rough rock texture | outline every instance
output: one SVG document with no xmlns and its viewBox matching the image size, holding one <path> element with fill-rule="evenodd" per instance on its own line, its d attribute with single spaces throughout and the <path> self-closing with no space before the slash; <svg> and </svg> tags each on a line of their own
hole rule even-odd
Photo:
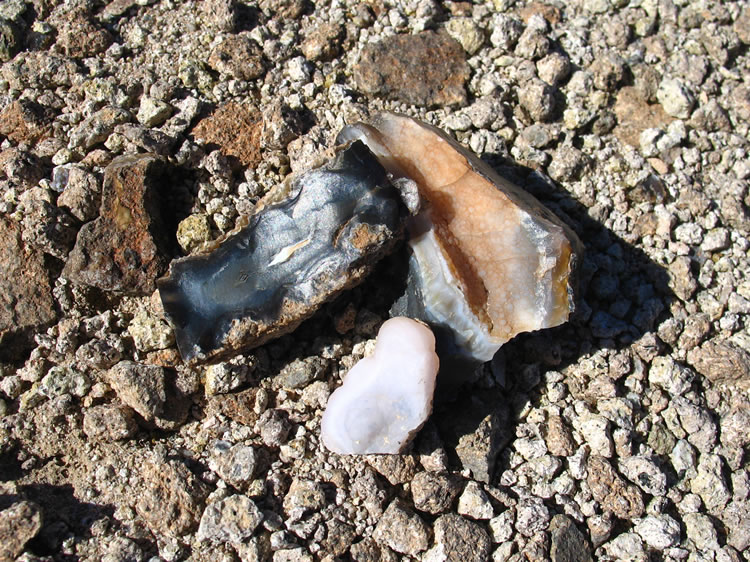
<svg viewBox="0 0 750 562">
<path fill-rule="evenodd" d="M 55 112 L 50 108 L 30 100 L 18 100 L 7 106 L 0 114 L 0 134 L 4 135 L 14 142 L 32 144 L 50 135 L 52 119 Z"/>
<path fill-rule="evenodd" d="M 250 224 L 211 253 L 172 262 L 169 277 L 159 282 L 160 294 L 166 312 L 175 326 L 178 346 L 184 360 L 197 361 L 254 347 L 292 330 L 340 291 L 358 283 L 380 257 L 392 247 L 401 229 L 401 206 L 397 191 L 389 184 L 384 171 L 364 145 L 357 144 L 341 152 L 328 165 L 299 176 L 289 187 L 288 197 L 251 217 Z"/>
<path fill-rule="evenodd" d="M 166 270 L 169 247 L 166 237 L 161 209 L 161 195 L 165 189 L 164 164 L 157 156 L 145 155 L 119 157 L 106 167 L 99 217 L 81 228 L 74 248 L 67 260 L 63 275 L 76 282 L 106 290 L 138 294 L 148 294 L 154 290 L 156 278 Z"/>
<path fill-rule="evenodd" d="M 435 545 L 426 555 L 432 560 L 474 560 L 481 562 L 490 560 L 490 538 L 486 530 L 479 525 L 455 514 L 440 516 L 434 523 Z"/>
<path fill-rule="evenodd" d="M 21 554 L 26 543 L 38 533 L 42 525 L 42 514 L 40 508 L 36 504 L 26 501 L 16 503 L 0 512 L 0 560 L 14 560 Z"/>
<path fill-rule="evenodd" d="M 263 121 L 261 115 L 256 108 L 250 105 L 242 105 L 231 102 L 220 106 L 209 116 L 198 122 L 191 132 L 195 138 L 202 139 L 206 142 L 217 146 L 226 156 L 236 159 L 242 166 L 252 166 L 257 165 L 261 158 L 260 147 L 260 139 L 263 129 Z"/>
<path fill-rule="evenodd" d="M 48 273 L 45 267 L 43 254 L 22 243 L 19 225 L 0 216 L 0 338 L 6 338 L 32 328 L 41 327 L 54 321 L 57 316 Z"/>
<path fill-rule="evenodd" d="M 353 68 L 354 79 L 359 89 L 368 94 L 425 106 L 465 104 L 467 99 L 465 85 L 469 72 L 461 45 L 450 37 L 432 32 L 424 32 L 417 35 L 399 35 L 367 46 L 362 50 L 359 61 Z M 433 62 L 437 60 L 442 61 L 438 66 Z"/>
<path fill-rule="evenodd" d="M 400 553 L 414 556 L 427 549 L 431 535 L 429 527 L 418 515 L 414 513 L 399 500 L 394 500 L 384 512 L 373 533 L 373 538 L 378 542 L 383 544 Z"/>
</svg>

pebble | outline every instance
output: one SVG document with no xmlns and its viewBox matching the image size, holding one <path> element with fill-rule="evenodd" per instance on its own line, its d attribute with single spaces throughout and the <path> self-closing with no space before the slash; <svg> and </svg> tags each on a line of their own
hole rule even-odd
<svg viewBox="0 0 750 562">
<path fill-rule="evenodd" d="M 657 90 L 656 97 L 666 113 L 671 116 L 681 119 L 687 119 L 690 115 L 695 102 L 694 96 L 685 84 L 674 78 L 664 78 L 659 85 Z"/>
<path fill-rule="evenodd" d="M 239 543 L 243 542 L 251 536 L 263 519 L 263 514 L 251 499 L 245 496 L 236 494 L 209 504 L 203 512 L 197 534 L 197 539 L 205 541 Z"/>
<path fill-rule="evenodd" d="M 494 510 L 491 504 L 488 496 L 476 482 L 468 482 L 459 498 L 457 511 L 461 515 L 477 520 L 486 520 L 491 519 L 494 515 Z"/>
<path fill-rule="evenodd" d="M 385 545 L 397 552 L 411 556 L 415 556 L 428 548 L 430 537 L 430 527 L 402 501 L 396 498 L 387 508 L 378 522 L 372 536 L 377 542 Z"/>
<path fill-rule="evenodd" d="M 483 562 L 490 559 L 491 542 L 488 534 L 483 527 L 456 514 L 447 514 L 439 517 L 434 523 L 435 541 L 435 546 L 423 555 L 423 560 L 431 562 L 447 562 L 455 560 L 475 560 L 479 562 Z"/>
<path fill-rule="evenodd" d="M 695 494 L 701 497 L 706 508 L 712 513 L 718 513 L 730 501 L 731 497 L 726 480 L 723 474 L 724 467 L 724 463 L 721 457 L 715 454 L 703 454 L 700 457 L 697 467 L 697 472 L 690 482 L 690 490 Z"/>
<path fill-rule="evenodd" d="M 635 532 L 652 548 L 660 550 L 666 549 L 679 543 L 681 530 L 678 521 L 665 513 L 660 515 L 649 515 L 636 524 L 634 528 Z"/>
<path fill-rule="evenodd" d="M 415 508 L 419 510 L 432 514 L 440 514 L 451 508 L 460 491 L 460 487 L 455 478 L 447 474 L 426 471 L 417 473 L 413 478 L 411 482 L 411 493 Z"/>
<path fill-rule="evenodd" d="M 551 517 L 548 508 L 539 500 L 533 498 L 519 501 L 516 507 L 516 520 L 515 527 L 518 532 L 527 537 L 531 537 L 547 528 Z"/>
</svg>

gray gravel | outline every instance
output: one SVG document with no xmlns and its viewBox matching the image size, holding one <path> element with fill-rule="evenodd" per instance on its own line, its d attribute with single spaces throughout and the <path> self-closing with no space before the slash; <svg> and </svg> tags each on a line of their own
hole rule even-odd
<svg viewBox="0 0 750 562">
<path fill-rule="evenodd" d="M 2 560 L 421 560 L 544 560 L 743 561 L 750 546 L 750 334 L 750 145 L 750 9 L 745 2 L 619 0 L 440 2 L 431 1 L 173 0 L 8 0 L 0 5 L 0 554 Z M 325 451 L 318 438 L 322 409 L 345 373 L 366 354 L 398 291 L 392 282 L 402 254 L 387 259 L 362 286 L 346 293 L 289 336 L 208 368 L 183 365 L 152 282 L 169 260 L 209 245 L 242 223 L 265 194 L 289 175 L 315 166 L 341 127 L 383 109 L 405 112 L 447 130 L 499 171 L 537 196 L 576 231 L 585 245 L 578 312 L 570 324 L 544 333 L 520 335 L 439 402 L 408 455 L 343 458 Z M 153 260 L 131 283 L 119 254 L 86 264 L 87 275 L 60 275 L 81 266 L 82 247 L 98 249 L 103 242 L 124 224 L 118 205 L 131 194 L 157 191 L 167 240 L 147 249 L 139 230 L 116 246 Z M 166 169 L 158 179 L 120 159 L 123 180 L 114 180 L 112 159 L 150 152 Z M 137 200 L 148 226 L 156 202 Z M 442 59 L 419 73 L 432 45 Z M 396 47 L 408 61 L 389 68 Z M 134 186 L 113 197 L 118 184 Z"/>
</svg>

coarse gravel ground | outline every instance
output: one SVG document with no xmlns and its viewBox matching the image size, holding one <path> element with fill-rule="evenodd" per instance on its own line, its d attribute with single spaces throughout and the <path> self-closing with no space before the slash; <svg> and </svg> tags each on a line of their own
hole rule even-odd
<svg viewBox="0 0 750 562">
<path fill-rule="evenodd" d="M 750 7 L 747 2 L 660 0 L 487 1 L 483 2 L 245 0 L 7 0 L 0 4 L 0 549 L 0 560 L 373 560 L 556 560 L 743 561 L 750 547 L 750 333 L 750 189 Z M 351 366 L 366 354 L 399 289 L 392 281 L 403 273 L 404 249 L 383 261 L 363 284 L 329 304 L 291 335 L 209 368 L 181 363 L 152 282 L 173 258 L 229 233 L 286 175 L 316 166 L 342 126 L 384 109 L 404 112 L 447 130 L 499 171 L 532 192 L 575 230 L 585 245 L 577 313 L 564 327 L 516 337 L 448 399 L 443 397 L 407 455 L 344 457 L 326 452 L 319 440 L 320 418 L 328 396 Z"/>
</svg>

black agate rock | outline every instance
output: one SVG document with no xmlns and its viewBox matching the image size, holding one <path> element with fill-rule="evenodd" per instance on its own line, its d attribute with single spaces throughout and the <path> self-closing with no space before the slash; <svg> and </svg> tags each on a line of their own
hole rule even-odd
<svg viewBox="0 0 750 562">
<path fill-rule="evenodd" d="M 326 165 L 303 174 L 291 182 L 288 199 L 265 208 L 250 218 L 249 224 L 209 254 L 186 257 L 172 263 L 167 277 L 159 280 L 158 285 L 164 308 L 175 328 L 178 347 L 184 360 L 195 363 L 233 354 L 259 345 L 293 330 L 321 306 L 340 292 L 360 282 L 380 258 L 390 251 L 401 234 L 406 212 L 396 188 L 391 185 L 383 167 L 363 143 L 358 140 L 341 151 Z"/>
</svg>

